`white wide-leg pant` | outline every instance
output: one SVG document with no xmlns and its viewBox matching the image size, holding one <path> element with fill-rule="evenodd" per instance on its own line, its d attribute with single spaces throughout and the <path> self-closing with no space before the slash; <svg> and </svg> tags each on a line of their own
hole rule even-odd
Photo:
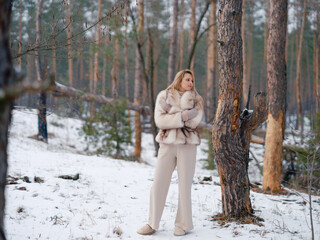
<svg viewBox="0 0 320 240">
<path fill-rule="evenodd" d="M 175 221 L 175 225 L 186 231 L 193 229 L 192 215 L 191 190 L 195 169 L 196 155 L 196 145 L 188 145 L 160 144 L 160 148 L 158 154 L 158 158 L 155 171 L 154 181 L 150 193 L 149 225 L 154 229 L 158 229 L 160 221 L 166 200 L 167 195 L 172 175 L 175 168 L 177 166 L 179 189 L 178 208 Z"/>
</svg>

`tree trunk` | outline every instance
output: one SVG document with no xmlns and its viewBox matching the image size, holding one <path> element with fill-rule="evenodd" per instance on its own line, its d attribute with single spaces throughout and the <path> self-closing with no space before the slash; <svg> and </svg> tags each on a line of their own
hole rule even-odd
<svg viewBox="0 0 320 240">
<path fill-rule="evenodd" d="M 69 82 L 69 86 L 73 86 L 73 68 L 72 49 L 72 42 L 71 37 L 72 39 L 71 21 L 71 12 L 69 9 L 71 2 L 71 0 L 69 0 L 69 4 L 67 0 L 63 0 L 65 7 L 65 12 L 67 29 L 67 33 L 68 55 L 68 64 Z"/>
<path fill-rule="evenodd" d="M 267 191 L 276 192 L 280 191 L 281 173 L 282 147 L 283 143 L 285 122 L 286 94 L 287 87 L 286 72 L 285 49 L 287 26 L 287 14 L 288 2 L 286 1 L 270 0 L 269 11 L 270 11 L 268 44 L 267 63 L 268 99 L 268 122 L 266 134 L 266 140 L 264 161 L 263 174 L 263 189 Z"/>
<path fill-rule="evenodd" d="M 300 36 L 299 45 L 297 56 L 297 64 L 296 79 L 295 83 L 296 87 L 296 91 L 297 109 L 297 113 L 299 124 L 300 129 L 300 133 L 301 143 L 303 143 L 303 118 L 302 111 L 301 94 L 300 90 L 301 86 L 301 65 L 302 47 L 303 39 L 305 23 L 307 15 L 307 11 L 306 7 L 307 3 L 307 0 L 304 0 L 303 15 L 302 23 L 301 28 Z"/>
<path fill-rule="evenodd" d="M 114 41 L 114 50 L 113 55 L 114 53 L 113 60 L 113 67 L 111 72 L 112 80 L 112 97 L 116 99 L 119 95 L 119 82 L 120 74 L 119 67 L 120 49 L 119 41 L 118 37 L 120 36 L 115 36 Z M 118 35 L 118 33 L 116 34 Z"/>
<path fill-rule="evenodd" d="M 20 0 L 20 4 L 19 19 L 19 38 L 18 49 L 18 53 L 21 54 L 22 50 L 22 11 L 23 9 L 22 0 Z M 22 58 L 21 55 L 18 59 L 18 64 L 19 70 L 21 73 L 22 67 Z"/>
<path fill-rule="evenodd" d="M 130 98 L 129 83 L 129 53 L 128 34 L 128 21 L 126 21 L 125 26 L 124 46 L 124 60 L 125 86 L 125 95 L 127 102 L 130 102 Z M 131 121 L 130 110 L 127 111 L 129 125 L 131 126 Z M 130 133 L 130 135 L 130 140 L 132 137 Z M 126 8 L 128 7 L 127 5 Z"/>
<path fill-rule="evenodd" d="M 261 69 L 260 86 L 259 86 L 261 90 L 264 89 L 266 80 L 266 75 L 267 57 L 267 48 L 268 30 L 268 18 L 269 20 L 268 13 L 268 0 L 264 0 L 264 8 L 265 16 L 264 31 L 264 48 L 263 57 L 263 61 Z"/>
<path fill-rule="evenodd" d="M 208 32 L 207 45 L 207 86 L 206 91 L 207 95 L 206 100 L 207 105 L 206 118 L 207 122 L 212 122 L 213 120 L 215 110 L 214 107 L 214 96 L 216 69 L 216 27 L 215 25 L 210 28 Z M 216 9 L 217 1 L 215 0 L 211 2 L 210 16 L 209 19 L 209 26 L 216 24 Z"/>
<path fill-rule="evenodd" d="M 101 22 L 99 21 L 101 18 L 101 6 L 102 0 L 98 0 L 98 12 L 97 21 L 96 36 L 96 40 L 97 48 L 94 54 L 93 67 L 93 79 L 92 93 L 95 95 L 97 91 L 97 87 L 100 76 L 99 75 L 99 63 L 100 43 L 100 30 Z M 96 106 L 95 102 L 94 104 L 93 102 L 91 105 L 90 116 L 91 114 L 90 118 L 93 119 L 95 118 Z"/>
<path fill-rule="evenodd" d="M 243 101 L 242 106 L 246 106 L 248 99 L 249 83 L 248 78 L 247 63 L 247 53 L 246 46 L 247 42 L 246 33 L 246 10 L 245 12 L 246 6 L 246 0 L 242 0 L 242 16 L 241 35 L 242 39 L 243 57 L 242 55 L 243 61 Z"/>
<path fill-rule="evenodd" d="M 135 70 L 134 103 L 137 104 L 141 105 L 142 87 L 142 65 L 139 53 L 139 50 L 137 46 L 136 51 L 136 65 Z M 141 141 L 142 129 L 141 124 L 140 113 L 139 112 L 135 112 L 134 120 L 135 122 L 135 144 L 134 155 L 135 157 L 140 158 L 141 154 Z M 141 44 L 141 46 L 143 41 L 144 19 L 144 1 L 142 0 L 138 0 L 138 4 L 139 20 L 138 27 L 137 31 L 139 44 Z"/>
<path fill-rule="evenodd" d="M 6 183 L 8 162 L 7 161 L 8 129 L 10 124 L 11 118 L 11 111 L 13 107 L 13 99 L 8 99 L 0 101 L 0 143 L 0 240 L 6 240 L 4 225 L 5 203 L 5 187 Z M 0 69 L 0 88 L 1 90 L 6 87 L 15 84 L 14 72 L 11 57 L 9 42 L 9 28 L 11 16 L 11 5 L 13 1 L 3 0 L 0 5 Z"/>
<path fill-rule="evenodd" d="M 43 92 L 39 94 L 38 119 L 38 139 L 47 143 L 48 142 L 46 114 L 46 94 L 47 93 Z M 41 14 L 43 2 L 43 0 L 39 0 L 38 3 L 37 9 L 36 24 L 36 42 L 38 46 L 39 46 L 41 39 Z M 40 53 L 37 49 L 36 52 L 36 56 L 35 61 L 37 76 L 37 81 L 42 82 L 43 82 L 43 74 L 41 67 Z"/>
<path fill-rule="evenodd" d="M 178 0 L 173 0 L 173 26 L 171 30 L 171 35 L 170 48 L 168 66 L 168 85 L 169 85 L 173 82 L 175 74 L 176 54 L 177 44 L 177 40 L 178 34 L 177 36 L 178 28 L 177 26 L 178 22 Z"/>
<path fill-rule="evenodd" d="M 240 109 L 242 82 L 242 50 L 241 27 L 242 1 L 236 0 L 219 0 L 218 29 L 217 37 L 219 42 L 218 49 L 219 71 L 219 100 L 212 130 L 213 138 L 213 147 L 220 177 L 221 190 L 222 196 L 222 205 L 223 215 L 227 217 L 233 217 L 239 219 L 251 215 L 253 211 L 250 200 L 250 190 L 248 174 L 249 151 L 249 147 L 252 131 L 262 123 L 266 118 L 266 99 L 265 94 L 260 93 L 256 95 L 254 110 L 253 112 L 245 111 L 240 114 Z"/>
<path fill-rule="evenodd" d="M 184 15 L 185 9 L 184 4 L 184 0 L 181 0 L 180 11 L 179 28 L 180 33 L 179 38 L 179 56 L 178 67 L 178 71 L 182 70 L 183 66 L 184 41 Z"/>
<path fill-rule="evenodd" d="M 106 76 L 107 60 L 107 56 L 104 56 L 103 59 L 103 65 L 102 80 L 102 95 L 105 96 L 106 94 Z M 104 45 L 105 49 L 107 49 L 108 45 L 108 41 L 106 37 L 104 40 L 105 46 Z"/>
<path fill-rule="evenodd" d="M 191 0 L 191 14 L 190 25 L 189 36 L 188 51 L 189 55 L 191 54 L 193 43 L 194 45 L 194 39 L 196 32 L 196 0 Z M 193 54 L 190 65 L 190 71 L 191 69 L 194 73 L 194 60 L 195 56 Z"/>
</svg>

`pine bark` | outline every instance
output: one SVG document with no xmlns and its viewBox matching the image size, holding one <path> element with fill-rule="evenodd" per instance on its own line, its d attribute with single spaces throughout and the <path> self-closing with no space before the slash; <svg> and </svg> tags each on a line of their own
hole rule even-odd
<svg viewBox="0 0 320 240">
<path fill-rule="evenodd" d="M 214 100 L 215 96 L 214 96 L 216 69 L 216 26 L 213 24 L 216 24 L 216 7 L 217 1 L 215 0 L 211 2 L 210 10 L 209 23 L 211 27 L 208 32 L 207 45 L 207 83 L 206 94 L 207 92 L 206 103 L 207 107 L 206 116 L 207 122 L 212 122 L 213 120 L 215 107 L 214 109 Z"/>
<path fill-rule="evenodd" d="M 13 99 L 8 99 L 0 101 L 0 166 L 0 239 L 2 240 L 6 239 L 4 225 L 5 203 L 5 188 L 7 175 L 8 161 L 7 163 L 8 156 L 7 152 L 8 140 L 8 129 L 10 124 L 11 118 L 11 113 L 13 106 Z M 0 88 L 1 90 L 6 87 L 15 84 L 13 65 L 11 57 L 9 42 L 9 28 L 11 16 L 11 1 L 7 0 L 3 0 L 0 5 L 0 70 Z"/>
<path fill-rule="evenodd" d="M 46 114 L 46 92 L 41 92 L 39 96 L 38 107 L 38 139 L 47 143 L 48 141 Z M 39 46 L 41 39 L 41 15 L 43 3 L 43 0 L 39 0 L 38 3 L 37 9 L 36 24 L 36 44 Z M 43 73 L 41 67 L 41 60 L 40 53 L 37 49 L 36 51 L 36 55 L 35 62 L 37 77 L 37 81 L 42 82 L 43 80 Z"/>
<path fill-rule="evenodd" d="M 139 50 L 137 46 L 136 48 L 136 61 L 135 74 L 134 95 L 134 103 L 140 105 L 141 103 L 141 99 L 143 87 L 142 82 L 143 77 L 142 74 L 142 65 L 139 53 Z M 135 143 L 134 156 L 138 158 L 140 158 L 141 154 L 141 141 L 142 129 L 141 124 L 140 113 L 139 112 L 135 112 L 134 118 L 135 126 Z M 141 44 L 141 46 L 143 41 L 144 19 L 144 1 L 142 0 L 138 0 L 138 4 L 139 20 L 137 31 L 139 44 Z"/>
<path fill-rule="evenodd" d="M 301 64 L 302 48 L 304 31 L 305 23 L 307 15 L 307 11 L 306 7 L 307 3 L 307 0 L 304 0 L 303 15 L 303 16 L 300 35 L 299 44 L 297 55 L 297 67 L 295 84 L 296 88 L 296 92 L 297 110 L 297 115 L 299 124 L 300 132 L 301 144 L 303 141 L 303 118 L 302 111 L 301 92 Z"/>
<path fill-rule="evenodd" d="M 220 177 L 223 216 L 230 217 L 239 219 L 246 216 L 251 215 L 253 211 L 250 200 L 250 190 L 248 174 L 249 150 L 250 140 L 253 130 L 259 126 L 266 118 L 267 114 L 266 107 L 266 96 L 262 93 L 256 94 L 253 112 L 243 111 L 240 116 L 240 107 L 242 88 L 242 50 L 241 27 L 242 1 L 236 0 L 219 0 L 218 29 L 217 35 L 218 41 L 219 81 L 219 99 L 212 130 L 214 152 Z"/>
<path fill-rule="evenodd" d="M 278 192 L 281 188 L 281 169 L 282 151 L 284 132 L 286 104 L 286 92 L 287 88 L 286 71 L 285 48 L 286 43 L 287 21 L 287 15 L 288 1 L 269 0 L 269 7 L 270 15 L 268 28 L 269 30 L 268 44 L 267 61 L 268 103 L 268 122 L 266 134 L 266 140 L 264 161 L 263 174 L 263 188 L 265 191 Z"/>
<path fill-rule="evenodd" d="M 175 74 L 176 56 L 177 45 L 178 31 L 178 0 L 173 0 L 173 16 L 172 14 L 173 22 L 173 26 L 171 30 L 172 31 L 171 33 L 170 48 L 168 66 L 168 85 L 169 85 L 173 82 Z"/>
</svg>

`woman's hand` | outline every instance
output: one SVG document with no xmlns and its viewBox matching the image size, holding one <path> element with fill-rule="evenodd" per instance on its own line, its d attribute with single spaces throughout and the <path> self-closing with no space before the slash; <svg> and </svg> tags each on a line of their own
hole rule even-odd
<svg viewBox="0 0 320 240">
<path fill-rule="evenodd" d="M 182 121 L 184 121 L 184 122 L 194 118 L 197 116 L 198 112 L 198 110 L 194 108 L 190 110 L 184 110 L 182 113 Z"/>
<path fill-rule="evenodd" d="M 162 108 L 165 112 L 169 112 L 172 106 L 172 105 L 165 103 L 167 102 L 163 99 L 160 99 L 159 103 Z"/>
</svg>

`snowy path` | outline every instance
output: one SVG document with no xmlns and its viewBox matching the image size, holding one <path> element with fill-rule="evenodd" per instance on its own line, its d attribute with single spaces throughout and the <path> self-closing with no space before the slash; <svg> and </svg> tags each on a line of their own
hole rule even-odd
<svg viewBox="0 0 320 240">
<path fill-rule="evenodd" d="M 59 118 L 53 114 L 48 118 L 49 126 L 49 133 L 53 134 L 48 145 L 27 137 L 36 134 L 36 115 L 30 111 L 26 113 L 15 111 L 9 139 L 9 175 L 16 177 L 28 176 L 32 183 L 26 183 L 20 179 L 16 185 L 8 185 L 6 191 L 7 200 L 5 221 L 8 239 L 16 240 L 25 239 L 145 239 L 179 239 L 173 236 L 174 221 L 177 207 L 178 189 L 176 171 L 174 173 L 159 231 L 153 236 L 139 236 L 135 231 L 146 222 L 148 216 L 149 194 L 156 160 L 153 156 L 152 141 L 150 135 L 143 135 L 143 159 L 148 161 L 150 165 L 111 159 L 105 157 L 89 156 L 78 154 L 84 148 L 77 131 L 81 121 L 71 119 Z M 288 196 L 272 196 L 251 192 L 251 200 L 257 215 L 265 220 L 262 227 L 254 225 L 240 225 L 232 222 L 220 227 L 219 223 L 210 221 L 210 216 L 221 212 L 220 187 L 212 183 L 219 182 L 216 172 L 209 171 L 202 169 L 202 162 L 198 161 L 193 187 L 193 202 L 194 230 L 181 239 L 311 239 L 309 212 L 308 206 L 303 204 L 303 197 L 294 195 Z M 316 239 L 320 240 L 320 197 L 313 197 L 314 217 L 314 226 L 316 230 Z M 59 175 L 80 173 L 80 179 L 75 181 L 58 178 Z M 204 176 L 213 176 L 213 182 L 199 183 Z M 204 144 L 198 148 L 198 160 L 205 156 L 200 148 L 206 148 Z M 44 182 L 40 183 L 33 182 L 35 176 L 43 178 Z M 120 236 L 113 232 L 116 228 L 122 232 Z M 25 191 L 17 189 L 25 186 Z"/>
</svg>

